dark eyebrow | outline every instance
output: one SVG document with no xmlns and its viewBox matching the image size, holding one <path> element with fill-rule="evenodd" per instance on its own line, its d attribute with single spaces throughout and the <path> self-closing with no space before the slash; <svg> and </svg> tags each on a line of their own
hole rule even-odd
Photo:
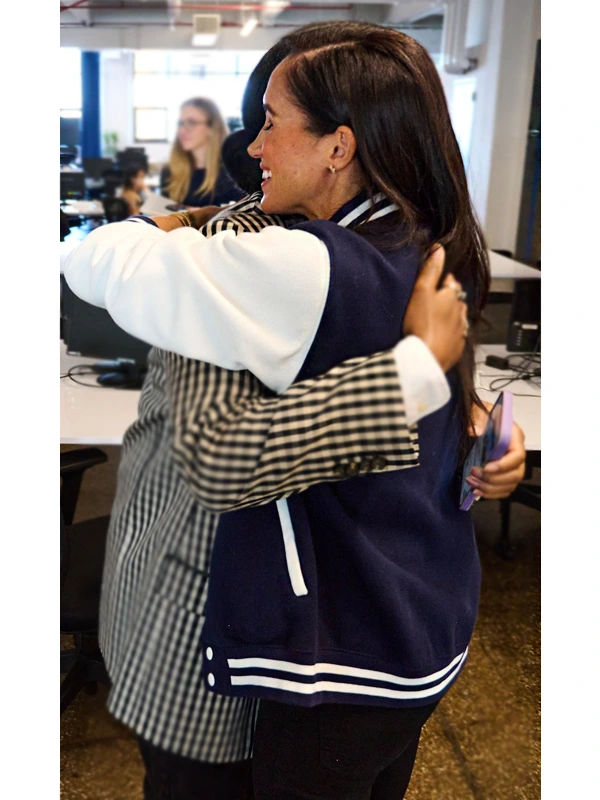
<svg viewBox="0 0 600 800">
<path fill-rule="evenodd" d="M 265 112 L 267 112 L 273 117 L 277 116 L 277 114 L 267 103 L 263 103 L 263 108 Z"/>
</svg>

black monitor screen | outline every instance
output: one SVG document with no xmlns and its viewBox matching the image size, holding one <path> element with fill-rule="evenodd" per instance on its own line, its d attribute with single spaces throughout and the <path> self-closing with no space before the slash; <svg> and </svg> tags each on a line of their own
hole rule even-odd
<svg viewBox="0 0 600 800">
<path fill-rule="evenodd" d="M 114 322 L 106 310 L 91 305 L 77 297 L 63 280 L 62 285 L 62 306 L 64 339 L 69 354 L 85 357 L 112 360 L 123 359 L 132 360 L 142 367 L 146 367 L 150 345 L 126 333 Z"/>
<path fill-rule="evenodd" d="M 80 143 L 80 119 L 76 118 L 60 117 L 60 144 L 72 147 L 77 147 Z"/>
<path fill-rule="evenodd" d="M 83 169 L 86 176 L 95 180 L 99 180 L 103 178 L 104 173 L 113 167 L 113 160 L 109 158 L 83 158 Z"/>
<path fill-rule="evenodd" d="M 60 200 L 66 200 L 71 199 L 78 200 L 83 199 L 85 194 L 85 181 L 84 172 L 76 171 L 61 170 L 60 175 Z"/>
<path fill-rule="evenodd" d="M 119 165 L 123 170 L 144 169 L 147 173 L 148 169 L 148 159 L 146 153 L 133 150 L 118 151 L 116 158 Z"/>
</svg>

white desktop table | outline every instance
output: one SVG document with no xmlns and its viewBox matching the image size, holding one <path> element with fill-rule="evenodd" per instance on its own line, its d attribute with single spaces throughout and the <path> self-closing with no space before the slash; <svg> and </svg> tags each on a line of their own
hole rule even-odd
<svg viewBox="0 0 600 800">
<path fill-rule="evenodd" d="M 136 420 L 140 392 L 135 390 L 115 389 L 106 387 L 84 386 L 75 383 L 68 378 L 61 378 L 60 398 L 61 404 L 61 444 L 121 445 L 125 430 Z M 524 431 L 527 451 L 541 450 L 541 390 L 531 382 L 519 381 L 505 387 L 515 395 L 513 408 L 514 418 Z M 484 365 L 486 355 L 508 355 L 503 345 L 481 345 L 476 350 L 476 374 L 475 385 L 479 395 L 485 401 L 494 402 L 498 394 L 485 388 L 496 377 L 504 377 L 508 373 Z M 94 363 L 95 359 L 67 355 L 64 343 L 60 341 L 60 362 L 61 376 L 73 365 Z M 94 375 L 81 376 L 79 380 L 94 384 Z"/>
<path fill-rule="evenodd" d="M 140 391 L 94 386 L 95 375 L 78 376 L 78 380 L 92 384 L 86 387 L 75 383 L 69 378 L 60 378 L 60 444 L 101 445 L 121 445 L 125 431 L 136 420 Z M 84 358 L 79 356 L 67 356 L 66 345 L 60 341 L 60 375 L 65 374 L 70 367 L 83 364 L 93 364 L 97 359 Z"/>
<path fill-rule="evenodd" d="M 524 279 L 541 279 L 541 271 L 491 251 L 488 251 L 490 265 L 491 281 L 490 291 L 510 293 L 514 292 L 514 284 L 515 280 Z"/>
<path fill-rule="evenodd" d="M 527 451 L 541 451 L 541 388 L 531 381 L 518 380 L 503 388 L 513 393 L 513 419 L 523 429 L 525 436 L 525 446 Z M 476 365 L 475 388 L 480 398 L 485 401 L 494 403 L 500 392 L 489 390 L 490 383 L 496 379 L 510 376 L 510 371 L 501 370 L 485 365 L 485 359 L 487 355 L 494 355 L 504 357 L 509 354 L 504 345 L 493 345 L 487 344 L 476 347 Z M 512 353 L 510 355 L 515 356 L 512 360 L 518 363 L 517 354 Z"/>
<path fill-rule="evenodd" d="M 65 213 L 67 217 L 75 217 L 79 216 L 92 217 L 101 217 L 105 214 L 103 204 L 99 201 L 87 201 L 83 200 L 79 201 L 73 200 L 68 200 L 60 205 L 61 210 Z"/>
</svg>

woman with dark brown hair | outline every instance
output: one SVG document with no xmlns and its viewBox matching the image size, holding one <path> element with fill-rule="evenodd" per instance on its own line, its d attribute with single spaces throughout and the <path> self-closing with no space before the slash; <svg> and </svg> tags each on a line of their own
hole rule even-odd
<svg viewBox="0 0 600 800">
<path fill-rule="evenodd" d="M 449 401 L 419 422 L 420 467 L 397 472 L 378 452 L 359 451 L 349 463 L 339 463 L 332 452 L 322 452 L 333 476 L 350 478 L 342 483 L 325 482 L 275 502 L 222 515 L 216 532 L 202 640 L 206 686 L 213 692 L 237 698 L 261 698 L 254 748 L 254 788 L 257 799 L 346 798 L 402 798 L 410 777 L 421 727 L 464 666 L 477 611 L 480 571 L 470 514 L 459 511 L 459 473 L 471 428 L 473 402 L 471 332 L 480 317 L 489 282 L 483 238 L 471 211 L 464 171 L 437 73 L 427 53 L 411 38 L 390 29 L 356 23 L 336 30 L 336 42 L 325 44 L 315 29 L 291 43 L 289 55 L 273 71 L 265 96 L 266 124 L 248 151 L 262 163 L 263 212 L 304 216 L 308 220 L 288 229 L 273 226 L 254 233 L 217 232 L 208 240 L 194 230 L 195 214 L 153 219 L 154 225 L 123 223 L 91 233 L 72 262 L 67 277 L 87 300 L 106 307 L 121 326 L 146 341 L 234 370 L 249 369 L 275 392 L 323 373 L 342 360 L 390 348 L 402 335 L 403 316 L 421 263 L 433 243 L 442 242 L 447 254 L 445 293 L 468 298 L 469 319 L 461 320 L 468 346 L 458 369 L 448 370 Z M 164 573 L 179 572 L 188 587 L 207 584 L 175 545 Z M 178 442 L 178 458 L 191 464 L 199 441 L 193 426 Z M 179 626 L 198 626 L 192 602 L 186 595 L 186 609 L 179 608 Z M 378 431 L 378 419 L 369 408 L 364 422 Z M 311 427 L 310 414 L 297 423 Z"/>
</svg>

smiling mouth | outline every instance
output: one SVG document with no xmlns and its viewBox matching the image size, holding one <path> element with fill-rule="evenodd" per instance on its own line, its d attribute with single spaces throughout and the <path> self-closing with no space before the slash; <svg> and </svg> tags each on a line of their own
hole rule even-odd
<svg viewBox="0 0 600 800">
<path fill-rule="evenodd" d="M 269 170 L 263 170 L 262 173 L 262 181 L 261 186 L 264 186 L 272 177 L 272 172 Z"/>
</svg>

